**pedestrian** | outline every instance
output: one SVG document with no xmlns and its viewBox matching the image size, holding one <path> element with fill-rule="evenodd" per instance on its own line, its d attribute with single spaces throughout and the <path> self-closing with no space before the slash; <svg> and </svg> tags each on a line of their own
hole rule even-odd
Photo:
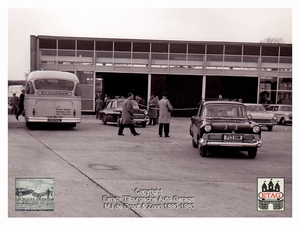
<svg viewBox="0 0 300 225">
<path fill-rule="evenodd" d="M 153 125 L 153 126 L 157 124 L 157 120 L 158 112 L 157 114 L 158 109 L 157 111 L 158 105 L 158 101 L 155 97 L 153 93 L 152 92 L 149 102 L 149 108 L 148 113 L 149 111 L 149 121 L 148 125 Z"/>
<path fill-rule="evenodd" d="M 22 93 L 20 94 L 20 98 L 18 106 L 18 110 L 17 112 L 16 119 L 19 120 L 18 117 L 23 113 L 24 109 L 24 103 L 25 97 L 24 93 L 25 95 L 25 90 L 22 90 Z"/>
<path fill-rule="evenodd" d="M 13 96 L 10 101 L 10 106 L 12 107 L 11 110 L 11 115 L 17 115 L 17 114 L 19 99 L 16 95 L 17 94 L 13 93 Z"/>
<path fill-rule="evenodd" d="M 100 120 L 100 112 L 103 108 L 103 102 L 101 98 L 101 97 L 98 96 L 95 103 L 96 117 L 97 120 L 99 118 Z"/>
<path fill-rule="evenodd" d="M 172 110 L 173 112 L 173 108 L 168 99 L 168 94 L 166 91 L 163 95 L 162 99 L 158 102 L 159 110 L 159 136 L 162 137 L 163 130 L 164 132 L 165 137 L 169 137 L 170 124 L 171 112 Z"/>
<path fill-rule="evenodd" d="M 124 102 L 122 108 L 122 112 L 119 126 L 118 135 L 124 135 L 123 132 L 123 131 L 125 127 L 129 127 L 131 132 L 134 136 L 140 135 L 140 133 L 137 133 L 134 127 L 134 119 L 133 121 L 134 115 L 133 106 L 131 102 L 134 98 L 134 95 L 130 92 L 129 94 L 128 92 L 127 98 Z"/>
</svg>

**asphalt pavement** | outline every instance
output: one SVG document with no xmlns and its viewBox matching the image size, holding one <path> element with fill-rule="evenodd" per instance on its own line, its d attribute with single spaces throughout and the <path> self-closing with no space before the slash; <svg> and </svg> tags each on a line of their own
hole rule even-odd
<svg viewBox="0 0 300 225">
<path fill-rule="evenodd" d="M 73 129 L 63 129 L 56 127 L 43 127 L 32 130 L 27 129 L 23 117 L 18 121 L 9 114 L 8 119 L 8 217 L 15 217 L 125 217 L 199 217 L 292 217 L 292 126 L 275 126 L 274 130 L 270 132 L 265 129 L 262 134 L 263 146 L 259 148 L 256 159 L 249 159 L 246 152 L 226 151 L 219 149 L 210 153 L 204 158 L 200 157 L 198 149 L 193 148 L 189 130 L 190 118 L 172 118 L 170 128 L 170 138 L 158 137 L 158 126 L 136 127 L 136 131 L 142 134 L 134 137 L 128 128 L 124 129 L 124 136 L 117 136 L 117 128 L 115 124 L 104 125 L 92 115 L 83 115 L 81 124 Z M 54 178 L 54 211 L 15 211 L 15 178 Z M 267 180 L 279 178 L 284 178 L 284 210 L 278 211 L 258 211 L 258 180 L 261 176 Z"/>
</svg>

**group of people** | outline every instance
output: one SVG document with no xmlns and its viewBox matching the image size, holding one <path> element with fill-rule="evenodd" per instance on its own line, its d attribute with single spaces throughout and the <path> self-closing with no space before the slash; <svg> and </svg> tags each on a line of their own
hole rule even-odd
<svg viewBox="0 0 300 225">
<path fill-rule="evenodd" d="M 158 101 L 158 99 L 154 97 L 152 93 L 149 103 L 150 108 L 149 109 L 149 116 L 150 118 L 149 125 L 153 124 L 154 125 L 158 124 L 157 123 L 157 119 L 158 117 L 159 131 L 158 133 L 161 138 L 163 134 L 163 132 L 165 137 L 169 137 L 170 125 L 171 111 L 173 111 L 173 107 L 168 99 L 168 94 L 166 91 L 163 95 L 162 99 Z M 141 134 L 135 131 L 134 125 L 133 114 L 134 116 L 133 107 L 133 106 L 131 102 L 134 98 L 134 97 L 133 93 L 128 93 L 127 98 L 124 102 L 123 104 L 121 117 L 120 124 L 118 132 L 118 135 L 124 135 L 123 132 L 124 128 L 126 127 L 130 128 L 131 133 L 135 136 L 139 135 Z"/>
<path fill-rule="evenodd" d="M 13 93 L 13 97 L 11 99 L 10 104 L 12 108 L 11 109 L 11 115 L 17 115 L 14 117 L 18 120 L 19 120 L 18 117 L 23 113 L 24 109 L 25 92 L 25 90 L 21 90 L 23 91 L 21 92 L 20 97 L 17 97 L 15 93 Z"/>
</svg>

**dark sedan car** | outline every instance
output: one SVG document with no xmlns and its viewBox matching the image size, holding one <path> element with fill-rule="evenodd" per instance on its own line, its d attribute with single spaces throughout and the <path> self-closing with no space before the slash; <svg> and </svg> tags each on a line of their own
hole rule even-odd
<svg viewBox="0 0 300 225">
<path fill-rule="evenodd" d="M 121 116 L 123 103 L 124 103 L 125 99 L 111 99 L 106 102 L 104 109 L 100 111 L 100 120 L 105 124 L 108 122 L 119 123 L 119 120 Z M 144 109 L 140 109 L 137 102 L 133 99 L 132 102 L 134 113 L 134 123 L 136 124 L 140 124 L 142 127 L 146 127 L 147 122 L 149 122 L 148 111 Z"/>
<path fill-rule="evenodd" d="M 28 195 L 34 192 L 33 191 L 33 190 L 26 188 L 16 188 L 16 193 L 15 194 L 20 197 L 21 196 Z"/>
<path fill-rule="evenodd" d="M 257 148 L 262 146 L 261 133 L 261 129 L 259 125 L 252 120 L 252 118 L 248 118 L 245 105 L 239 102 L 225 101 L 201 101 L 196 115 L 191 118 L 190 133 L 192 140 L 193 147 L 199 148 L 201 157 L 205 157 L 207 153 L 207 149 L 211 147 L 227 147 L 234 148 L 240 151 L 248 151 L 249 158 L 255 158 L 257 153 Z"/>
</svg>

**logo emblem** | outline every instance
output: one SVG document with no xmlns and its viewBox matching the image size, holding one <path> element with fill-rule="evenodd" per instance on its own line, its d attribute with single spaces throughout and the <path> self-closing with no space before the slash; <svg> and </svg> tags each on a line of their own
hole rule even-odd
<svg viewBox="0 0 300 225">
<path fill-rule="evenodd" d="M 258 178 L 258 183 L 257 181 L 258 187 L 258 211 L 284 211 L 284 178 Z"/>
</svg>

